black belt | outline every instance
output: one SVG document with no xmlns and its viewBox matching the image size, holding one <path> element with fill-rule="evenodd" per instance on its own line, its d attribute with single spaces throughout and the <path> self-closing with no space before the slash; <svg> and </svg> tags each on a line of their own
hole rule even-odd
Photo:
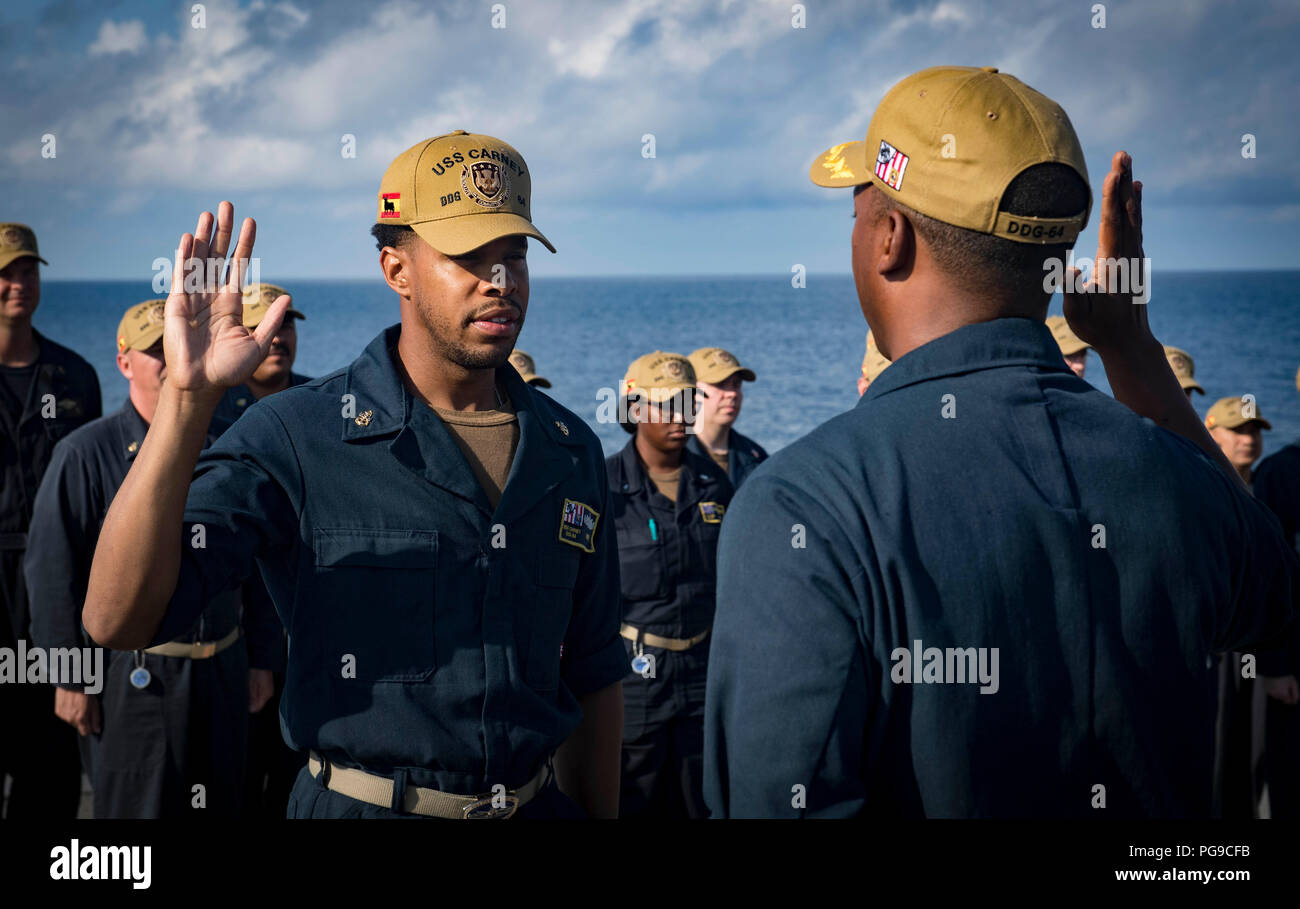
<svg viewBox="0 0 1300 909">
<path fill-rule="evenodd" d="M 27 534 L 24 532 L 7 532 L 5 533 L 0 533 L 0 550 L 25 550 L 27 546 Z"/>
</svg>

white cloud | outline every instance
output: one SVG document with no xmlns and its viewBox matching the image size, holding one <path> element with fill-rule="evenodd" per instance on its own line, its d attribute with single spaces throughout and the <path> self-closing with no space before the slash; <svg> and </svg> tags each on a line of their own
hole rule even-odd
<svg viewBox="0 0 1300 909">
<path fill-rule="evenodd" d="M 106 19 L 101 25 L 97 39 L 88 48 L 88 53 L 92 56 L 123 53 L 134 54 L 146 47 L 147 41 L 144 24 L 138 20 L 129 20 L 119 24 Z"/>
</svg>

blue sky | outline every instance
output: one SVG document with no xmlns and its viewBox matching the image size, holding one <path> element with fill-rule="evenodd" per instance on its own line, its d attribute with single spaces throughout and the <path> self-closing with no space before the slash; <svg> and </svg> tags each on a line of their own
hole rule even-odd
<svg viewBox="0 0 1300 909">
<path fill-rule="evenodd" d="M 51 278 L 145 278 L 202 211 L 226 197 L 258 220 L 263 279 L 375 276 L 376 255 L 368 234 L 379 179 L 392 157 L 423 138 L 460 128 L 500 136 L 524 154 L 533 173 L 533 217 L 560 251 L 555 257 L 533 244 L 533 275 L 788 273 L 797 262 L 812 272 L 847 272 L 850 195 L 813 186 L 805 175 L 814 156 L 832 143 L 863 137 L 871 112 L 889 86 L 911 71 L 936 64 L 995 65 L 1061 102 L 1081 135 L 1095 192 L 1113 150 L 1127 148 L 1146 187 L 1146 249 L 1156 269 L 1295 268 L 1300 228 L 1299 4 L 1293 1 L 1125 0 L 1105 3 L 1106 28 L 1092 28 L 1094 2 L 1077 0 L 806 2 L 806 29 L 791 28 L 791 2 L 506 0 L 506 28 L 492 28 L 493 2 L 206 2 L 204 29 L 191 28 L 191 2 L 56 1 L 0 10 L 0 162 L 0 221 L 24 221 L 37 229 Z M 1095 250 L 1095 218 L 1076 249 L 1084 256 Z M 340 156 L 342 135 L 356 136 L 356 158 Z M 656 158 L 640 155 L 645 133 L 656 135 Z M 1256 158 L 1241 157 L 1244 133 L 1255 135 Z M 41 157 L 43 135 L 55 136 L 55 158 Z"/>
</svg>

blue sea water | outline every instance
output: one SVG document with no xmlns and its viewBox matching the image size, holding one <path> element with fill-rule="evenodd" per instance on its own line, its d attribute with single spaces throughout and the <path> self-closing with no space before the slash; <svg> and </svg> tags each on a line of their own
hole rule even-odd
<svg viewBox="0 0 1300 909">
<path fill-rule="evenodd" d="M 810 275 L 803 289 L 792 288 L 789 277 L 534 278 L 526 322 L 518 346 L 535 357 L 540 372 L 554 384 L 548 393 L 587 420 L 611 454 L 628 438 L 617 425 L 596 423 L 599 388 L 615 388 L 629 362 L 655 348 L 686 353 L 704 345 L 728 348 L 759 377 L 747 386 L 738 429 L 775 451 L 853 406 L 866 329 L 849 275 Z M 1251 393 L 1274 430 L 1264 433 L 1266 454 L 1300 437 L 1300 396 L 1294 383 L 1300 360 L 1300 272 L 1198 272 L 1155 275 L 1149 318 L 1158 338 L 1188 351 L 1196 362 L 1196 376 L 1208 393 L 1193 400 L 1202 417 L 1216 398 Z M 341 281 L 284 280 L 307 319 L 299 328 L 298 372 L 318 376 L 347 364 L 386 326 L 398 321 L 397 298 L 379 280 Z M 114 363 L 116 325 L 127 306 L 155 296 L 146 283 L 44 281 L 36 328 L 85 356 L 100 373 L 106 413 L 122 405 L 127 388 Z M 1109 394 L 1100 358 L 1091 353 L 1085 379 Z M 1059 296 L 1051 310 L 1060 313 Z"/>
</svg>

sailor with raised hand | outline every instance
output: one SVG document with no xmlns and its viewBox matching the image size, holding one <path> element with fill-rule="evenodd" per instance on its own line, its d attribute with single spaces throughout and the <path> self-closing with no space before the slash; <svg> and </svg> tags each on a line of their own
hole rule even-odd
<svg viewBox="0 0 1300 909">
<path fill-rule="evenodd" d="M 1208 654 L 1279 639 L 1291 618 L 1297 560 L 1265 506 L 1253 500 L 1190 406 L 1131 287 L 1111 287 L 1107 275 L 1083 287 L 1063 263 L 1092 209 L 1086 167 L 1075 131 L 1060 105 L 998 69 L 944 66 L 909 75 L 886 94 L 861 141 L 835 145 L 812 164 L 814 183 L 853 189 L 852 265 L 863 313 L 890 364 L 854 407 L 776 454 L 738 493 L 723 528 L 706 710 L 705 795 L 713 816 L 1202 816 L 1210 814 L 1214 689 Z M 1142 262 L 1141 184 L 1133 182 L 1131 157 L 1121 151 L 1113 157 L 1101 197 L 1098 261 Z M 1101 356 L 1115 400 L 1072 374 L 1044 321 L 1050 297 L 1043 266 L 1060 268 L 1070 328 Z M 954 134 L 959 157 L 946 157 L 936 135 Z"/>
<path fill-rule="evenodd" d="M 256 402 L 200 460 L 201 432 L 224 390 L 245 380 L 263 359 L 291 301 L 282 295 L 252 333 L 241 324 L 240 280 L 253 249 L 255 224 L 245 220 L 223 285 L 188 293 L 181 283 L 187 261 L 226 258 L 234 215 L 227 202 L 181 239 L 165 337 L 169 375 L 154 424 L 104 523 L 84 611 L 88 633 L 108 646 L 137 648 L 190 623 L 205 597 L 249 577 L 255 558 L 289 636 L 289 662 L 281 712 L 287 743 L 312 755 L 290 798 L 289 815 L 303 817 L 426 817 L 609 816 L 616 814 L 625 652 L 619 635 L 618 555 L 604 515 L 608 495 L 600 444 L 580 419 L 525 383 L 507 362 L 528 308 L 527 237 L 550 244 L 531 221 L 529 169 L 517 151 L 497 138 L 460 131 L 420 142 L 396 158 L 381 181 L 374 229 L 383 279 L 399 299 L 401 322 L 384 331 L 347 368 Z M 155 553 L 148 569 L 130 565 L 126 554 L 145 548 Z M 206 547 L 191 545 L 201 527 Z"/>
</svg>

